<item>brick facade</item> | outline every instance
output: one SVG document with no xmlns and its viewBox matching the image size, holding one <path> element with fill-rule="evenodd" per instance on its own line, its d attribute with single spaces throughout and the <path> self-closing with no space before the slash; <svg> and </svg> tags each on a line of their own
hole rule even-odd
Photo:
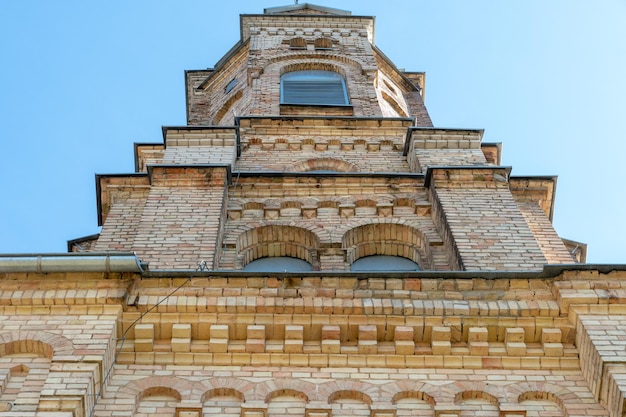
<svg viewBox="0 0 626 417">
<path fill-rule="evenodd" d="M 211 69 L 185 72 L 188 125 L 164 127 L 162 143 L 135 144 L 135 174 L 96 175 L 99 234 L 70 241 L 70 255 L 0 255 L 0 414 L 10 416 L 64 417 L 93 416 L 265 417 L 282 416 L 336 417 L 341 416 L 623 416 L 625 411 L 626 265 L 584 265 L 584 244 L 560 238 L 552 226 L 556 179 L 552 177 L 511 177 L 511 168 L 500 166 L 501 145 L 482 143 L 482 130 L 434 128 L 423 101 L 424 73 L 400 71 L 373 43 L 374 18 L 307 4 L 267 9 L 263 14 L 241 15 L 242 39 Z M 343 77 L 349 97 L 348 105 L 281 104 L 281 74 L 308 70 L 333 72 Z M 421 270 L 352 271 L 355 262 L 373 256 L 409 259 Z M 270 270 L 252 273 L 248 269 L 257 259 L 295 257 L 310 266 L 310 271 Z"/>
</svg>

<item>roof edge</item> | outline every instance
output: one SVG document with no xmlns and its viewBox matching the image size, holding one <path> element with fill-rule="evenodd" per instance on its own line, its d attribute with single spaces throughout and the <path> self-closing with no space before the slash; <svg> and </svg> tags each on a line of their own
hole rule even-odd
<svg viewBox="0 0 626 417">
<path fill-rule="evenodd" d="M 7 273 L 11 272 L 24 273 L 51 273 L 74 272 L 124 272 L 143 273 L 144 269 L 141 262 L 135 253 L 123 252 L 97 253 L 93 252 L 87 253 L 49 254 L 0 254 L 0 273 Z"/>
<path fill-rule="evenodd" d="M 297 4 L 297 1 L 295 5 L 281 6 L 274 7 L 264 8 L 264 14 L 271 14 L 269 15 L 277 14 L 294 11 L 308 9 L 336 15 L 345 16 L 351 16 L 352 12 L 350 11 L 339 9 L 307 3 Z"/>
</svg>

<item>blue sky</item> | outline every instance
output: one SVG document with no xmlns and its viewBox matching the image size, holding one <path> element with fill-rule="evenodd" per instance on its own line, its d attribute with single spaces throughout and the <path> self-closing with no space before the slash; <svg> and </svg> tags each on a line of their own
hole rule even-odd
<svg viewBox="0 0 626 417">
<path fill-rule="evenodd" d="M 2 152 L 0 167 L 0 253 L 66 252 L 66 240 L 98 233 L 94 173 L 125 173 L 133 171 L 133 142 L 161 142 L 161 125 L 185 125 L 184 70 L 212 67 L 239 39 L 239 13 L 262 13 L 263 8 L 290 4 L 294 2 L 247 0 L 220 2 L 202 0 L 154 1 L 5 0 L 0 2 L 0 141 Z M 353 15 L 376 15 L 376 45 L 401 68 L 427 72 L 426 103 L 436 127 L 485 128 L 485 142 L 503 142 L 503 165 L 513 166 L 513 175 L 559 175 L 554 224 L 560 236 L 589 244 L 589 263 L 626 263 L 623 241 L 625 234 L 626 135 L 622 128 L 626 106 L 626 0 L 583 1 L 579 0 L 463 0 L 377 0 L 318 0 L 317 4 L 353 11 Z"/>
</svg>

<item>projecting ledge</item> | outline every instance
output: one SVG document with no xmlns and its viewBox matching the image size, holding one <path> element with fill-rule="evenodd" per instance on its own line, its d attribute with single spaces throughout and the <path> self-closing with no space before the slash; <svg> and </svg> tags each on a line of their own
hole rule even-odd
<svg viewBox="0 0 626 417">
<path fill-rule="evenodd" d="M 148 175 L 151 185 L 168 186 L 183 186 L 187 187 L 211 185 L 212 186 L 223 186 L 231 183 L 231 166 L 222 164 L 156 164 L 147 166 Z"/>
<path fill-rule="evenodd" d="M 508 184 L 512 167 L 504 166 L 498 166 L 472 165 L 470 166 L 436 166 L 428 167 L 425 179 L 425 187 L 429 187 L 436 183 L 446 186 L 458 186 L 461 184 L 468 186 L 477 183 L 483 184 L 488 183 L 498 187 L 506 186 L 508 189 Z"/>
</svg>

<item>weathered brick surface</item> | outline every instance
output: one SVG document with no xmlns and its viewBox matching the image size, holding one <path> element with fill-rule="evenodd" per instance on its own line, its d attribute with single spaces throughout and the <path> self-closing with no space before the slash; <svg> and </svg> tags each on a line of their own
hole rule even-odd
<svg viewBox="0 0 626 417">
<path fill-rule="evenodd" d="M 483 132 L 478 130 L 414 128 L 410 130 L 408 136 L 409 144 L 407 152 L 408 163 L 413 171 L 426 173 L 428 167 L 445 166 L 466 166 L 489 165 L 480 144 Z"/>
<path fill-rule="evenodd" d="M 234 53 L 212 70 L 187 72 L 188 124 L 193 125 L 206 124 L 233 125 L 234 116 L 245 114 L 309 114 L 306 107 L 286 109 L 280 106 L 280 74 L 297 69 L 331 69 L 341 73 L 345 78 L 351 105 L 350 114 L 357 116 L 415 116 L 419 125 L 428 126 L 432 125 L 420 93 L 423 85 L 417 86 L 395 69 L 371 44 L 373 37 L 373 22 L 371 18 L 340 17 L 316 18 L 314 22 L 295 17 L 264 15 L 255 15 L 242 18 L 242 39 Z M 296 48 L 290 46 L 295 38 L 303 46 Z M 317 114 L 335 115 L 346 114 L 325 112 Z"/>
<path fill-rule="evenodd" d="M 590 315 L 578 315 L 577 344 L 585 355 L 585 362 L 581 361 L 582 371 L 595 397 L 603 404 L 608 404 L 611 415 L 622 415 L 626 407 L 624 396 L 626 389 L 626 358 L 623 354 L 626 343 L 626 317 L 619 315 L 596 316 Z"/>
<path fill-rule="evenodd" d="M 363 416 L 623 416 L 626 391 L 626 273 L 619 267 L 562 266 L 573 261 L 551 225 L 556 180 L 552 177 L 509 178 L 510 168 L 500 167 L 500 144 L 481 144 L 482 130 L 434 129 L 423 102 L 424 73 L 400 72 L 373 44 L 374 20 L 305 4 L 271 9 L 264 15 L 242 15 L 242 40 L 212 69 L 186 72 L 188 126 L 163 128 L 164 143 L 135 145 L 136 175 L 98 175 L 100 235 L 84 239 L 95 244 L 71 250 L 134 251 L 149 268 L 140 273 L 86 272 L 0 272 L 0 413 L 15 416 L 66 417 L 83 415 L 108 417 L 176 415 L 180 417 Z M 336 71 L 345 78 L 351 105 L 322 107 L 280 104 L 280 75 L 287 71 L 311 69 Z M 405 257 L 420 265 L 422 272 L 350 272 L 353 261 L 375 254 Z M 288 256 L 308 261 L 314 272 L 249 273 L 241 270 L 256 258 Z"/>
<path fill-rule="evenodd" d="M 387 410 L 398 415 L 432 415 L 435 409 L 449 409 L 462 411 L 463 415 L 484 415 L 487 410 L 497 414 L 499 410 L 529 410 L 531 416 L 539 410 L 547 410 L 571 416 L 607 415 L 603 408 L 584 399 L 584 380 L 574 372 L 536 372 L 531 375 L 518 371 L 507 372 L 486 370 L 448 373 L 426 368 L 417 374 L 410 370 L 380 367 L 375 374 L 375 383 L 369 382 L 372 377 L 367 368 L 355 368 L 349 372 L 343 367 L 283 367 L 265 366 L 261 370 L 251 365 L 224 366 L 218 371 L 206 367 L 186 366 L 186 374 L 180 377 L 174 366 L 161 365 L 149 367 L 132 366 L 120 368 L 120 376 L 114 375 L 108 394 L 119 400 L 106 399 L 98 406 L 96 415 L 109 415 L 125 403 L 130 407 L 136 406 L 138 397 L 147 399 L 142 392 L 152 392 L 152 387 L 163 386 L 171 387 L 168 395 L 171 408 L 185 404 L 193 405 L 207 411 L 240 415 L 242 408 L 246 414 L 256 410 L 270 413 L 277 412 L 291 403 L 294 415 L 302 415 L 303 411 L 324 415 L 325 410 L 335 415 L 371 415 L 372 410 Z M 139 371 L 143 368 L 143 376 L 130 381 L 122 377 L 123 373 Z M 276 372 L 281 372 L 282 379 L 274 379 L 268 376 Z M 408 414 L 409 408 L 414 408 L 418 414 Z M 446 379 L 448 383 L 434 382 Z"/>
<path fill-rule="evenodd" d="M 503 169 L 472 169 L 438 168 L 432 170 L 431 195 L 438 205 L 437 214 L 438 226 L 444 228 L 448 243 L 455 248 L 451 258 L 458 257 L 459 266 L 467 270 L 539 270 L 546 263 L 546 259 L 523 215 L 507 186 L 508 173 Z"/>
<path fill-rule="evenodd" d="M 234 117 L 246 113 L 251 104 L 251 97 L 248 87 L 248 75 L 249 43 L 244 43 L 231 58 L 213 70 L 186 71 L 187 99 L 187 124 L 192 125 L 221 125 L 230 126 L 234 125 Z M 228 92 L 226 88 L 231 82 L 233 87 Z"/>
<path fill-rule="evenodd" d="M 597 304 L 603 298 L 608 301 L 610 294 L 598 292 L 595 304 L 585 307 L 584 288 L 621 288 L 619 273 L 600 280 L 591 272 L 561 275 L 556 279 L 462 280 L 418 278 L 419 284 L 391 277 L 352 281 L 349 287 L 340 279 L 312 277 L 275 286 L 273 277 L 210 277 L 159 279 L 137 278 L 130 296 L 118 298 L 117 305 L 104 309 L 98 296 L 65 291 L 66 305 L 38 305 L 35 287 L 48 287 L 47 291 L 94 286 L 75 273 L 62 280 L 46 280 L 45 275 L 16 275 L 3 282 L 0 310 L 0 384 L 6 384 L 1 398 L 15 402 L 19 410 L 60 408 L 74 411 L 84 403 L 92 407 L 104 370 L 111 369 L 105 392 L 96 404 L 96 416 L 168 407 L 186 412 L 196 409 L 231 411 L 242 408 L 275 411 L 292 402 L 295 409 L 340 411 L 344 400 L 359 401 L 369 410 L 389 410 L 401 415 L 408 410 L 408 399 L 419 400 L 417 410 L 459 410 L 468 415 L 483 415 L 485 411 L 525 411 L 531 415 L 559 411 L 566 415 L 608 415 L 623 408 L 622 322 L 626 316 L 625 304 Z M 562 311 L 555 295 L 569 292 L 581 294 L 575 306 Z M 117 279 L 101 281 L 102 287 L 127 288 L 131 282 Z M 112 361 L 117 328 L 119 354 L 115 366 Z M 34 362 L 32 358 L 12 355 L 26 351 L 44 359 Z M 25 385 L 42 393 L 37 396 L 23 394 Z M 174 296 L 171 289 L 186 284 Z"/>
<path fill-rule="evenodd" d="M 116 313 L 106 315 L 101 308 L 99 314 L 81 314 L 76 311 L 64 315 L 44 314 L 33 314 L 35 311 L 12 312 L 0 311 L 0 406 L 12 413 L 7 415 L 36 415 L 35 412 L 53 412 L 81 414 L 95 406 L 95 394 L 102 388 L 103 370 L 112 368 L 115 352 L 115 344 L 114 340 L 119 310 L 119 306 Z"/>
<path fill-rule="evenodd" d="M 532 202 L 518 202 L 518 206 L 528 225 L 539 245 L 548 263 L 553 264 L 565 264 L 574 262 L 573 258 L 564 245 L 562 240 L 557 234 L 545 214 L 537 204 Z"/>
<path fill-rule="evenodd" d="M 130 251 L 133 249 L 135 237 L 138 231 L 137 228 L 142 216 L 146 199 L 132 199 L 122 200 L 114 203 L 107 213 L 106 221 L 103 226 L 98 239 L 93 248 L 94 251 Z"/>
</svg>

